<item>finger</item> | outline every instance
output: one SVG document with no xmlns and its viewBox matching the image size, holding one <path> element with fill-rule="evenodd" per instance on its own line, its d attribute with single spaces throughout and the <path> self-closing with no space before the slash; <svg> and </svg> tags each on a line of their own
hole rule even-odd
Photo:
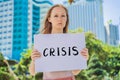
<svg viewBox="0 0 120 80">
<path fill-rule="evenodd" d="M 81 51 L 82 54 L 88 54 L 88 51 Z"/>
<path fill-rule="evenodd" d="M 41 53 L 37 51 L 33 51 L 32 54 L 41 54 Z"/>
<path fill-rule="evenodd" d="M 38 55 L 31 56 L 31 59 L 34 60 L 37 58 L 38 58 L 42 57 L 39 55 Z"/>
<path fill-rule="evenodd" d="M 89 49 L 85 48 L 82 50 L 89 51 L 87 50 Z"/>
<path fill-rule="evenodd" d="M 41 55 L 40 52 L 33 52 L 32 55 Z"/>
<path fill-rule="evenodd" d="M 32 58 L 38 57 L 42 57 L 39 55 L 33 55 Z"/>
<path fill-rule="evenodd" d="M 88 56 L 90 54 L 82 52 L 81 51 L 81 55 L 86 56 Z"/>
<path fill-rule="evenodd" d="M 40 56 L 42 55 L 38 52 L 35 52 L 30 55 L 32 56 L 36 56 L 34 55 Z"/>
<path fill-rule="evenodd" d="M 31 52 L 40 52 L 38 50 L 34 50 Z"/>
</svg>

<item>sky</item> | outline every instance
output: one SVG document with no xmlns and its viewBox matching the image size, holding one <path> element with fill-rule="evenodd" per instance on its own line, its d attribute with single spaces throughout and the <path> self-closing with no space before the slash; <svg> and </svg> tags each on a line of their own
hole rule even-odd
<svg viewBox="0 0 120 80">
<path fill-rule="evenodd" d="M 103 5 L 103 9 L 104 19 L 104 23 L 105 23 L 109 20 L 111 19 L 113 24 L 116 25 L 118 25 L 119 27 L 119 40 L 120 40 L 120 8 L 119 10 L 120 6 L 120 0 L 104 0 Z M 118 42 L 120 43 L 120 41 Z"/>
<path fill-rule="evenodd" d="M 113 24 L 117 24 L 116 25 L 120 24 L 120 8 L 119 10 L 120 6 L 120 0 L 104 0 L 103 3 L 103 9 L 104 19 L 104 23 L 105 23 L 109 20 L 111 19 Z"/>
</svg>

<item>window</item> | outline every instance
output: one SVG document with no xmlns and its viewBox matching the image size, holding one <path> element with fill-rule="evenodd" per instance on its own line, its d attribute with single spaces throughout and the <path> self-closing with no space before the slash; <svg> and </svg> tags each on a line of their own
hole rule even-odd
<svg viewBox="0 0 120 80">
<path fill-rule="evenodd" d="M 9 16 L 12 16 L 12 14 L 9 14 Z"/>
<path fill-rule="evenodd" d="M 11 11 L 12 11 L 12 8 L 8 9 Z"/>
<path fill-rule="evenodd" d="M 11 38 L 11 36 L 8 36 L 8 38 Z"/>
<path fill-rule="evenodd" d="M 11 48 L 8 48 L 8 50 L 11 50 Z"/>
<path fill-rule="evenodd" d="M 11 33 L 11 29 L 10 31 L 7 32 L 10 33 Z"/>
<path fill-rule="evenodd" d="M 6 37 L 3 38 L 6 39 Z"/>
<path fill-rule="evenodd" d="M 7 15 L 4 15 L 4 17 L 7 17 Z"/>
<path fill-rule="evenodd" d="M 5 9 L 5 11 L 8 11 L 8 9 Z"/>
<path fill-rule="evenodd" d="M 4 22 L 7 22 L 7 20 L 4 20 Z"/>
<path fill-rule="evenodd" d="M 10 27 L 13 25 L 8 25 Z"/>
<path fill-rule="evenodd" d="M 5 4 L 5 6 L 8 6 L 8 4 Z"/>
<path fill-rule="evenodd" d="M 0 5 L 0 7 L 3 7 L 3 5 Z"/>
<path fill-rule="evenodd" d="M 3 21 L 0 21 L 1 24 Z"/>
<path fill-rule="evenodd" d="M 3 48 L 3 50 L 6 50 L 6 48 Z"/>
<path fill-rule="evenodd" d="M 21 38 L 21 35 L 18 35 L 18 38 Z"/>
<path fill-rule="evenodd" d="M 4 26 L 4 28 L 7 28 L 7 26 Z"/>
<path fill-rule="evenodd" d="M 18 41 L 18 44 L 21 44 L 21 41 Z"/>
<path fill-rule="evenodd" d="M 0 10 L 0 12 L 3 12 L 3 10 Z"/>
<path fill-rule="evenodd" d="M 18 50 L 22 49 L 20 48 L 22 47 L 18 47 Z"/>
<path fill-rule="evenodd" d="M 4 33 L 7 33 L 7 31 L 4 31 Z"/>
<path fill-rule="evenodd" d="M 13 19 L 9 19 L 9 22 L 13 21 L 11 20 Z"/>
<path fill-rule="evenodd" d="M 21 32 L 21 29 L 19 29 L 18 32 Z"/>
<path fill-rule="evenodd" d="M 9 3 L 9 5 L 12 5 L 12 3 Z"/>
<path fill-rule="evenodd" d="M 14 50 L 16 50 L 16 47 L 14 47 Z"/>
<path fill-rule="evenodd" d="M 2 16 L 1 14 L 0 18 L 4 17 Z"/>
<path fill-rule="evenodd" d="M 11 44 L 11 42 L 8 42 L 8 44 Z"/>
<path fill-rule="evenodd" d="M 21 24 L 19 24 L 19 27 L 23 25 Z"/>
</svg>

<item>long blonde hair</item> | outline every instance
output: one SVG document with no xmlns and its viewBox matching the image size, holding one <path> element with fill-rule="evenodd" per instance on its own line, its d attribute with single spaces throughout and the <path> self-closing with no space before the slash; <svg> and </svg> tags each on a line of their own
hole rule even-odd
<svg viewBox="0 0 120 80">
<path fill-rule="evenodd" d="M 46 34 L 51 34 L 52 29 L 52 25 L 48 20 L 48 19 L 51 15 L 51 13 L 53 9 L 53 8 L 57 7 L 61 7 L 65 9 L 67 17 L 67 21 L 65 26 L 63 30 L 63 33 L 67 33 L 68 32 L 68 28 L 69 20 L 68 12 L 67 7 L 66 9 L 63 5 L 57 4 L 53 6 L 52 6 L 47 13 L 46 17 L 44 21 L 43 28 L 41 32 L 41 33 Z"/>
</svg>

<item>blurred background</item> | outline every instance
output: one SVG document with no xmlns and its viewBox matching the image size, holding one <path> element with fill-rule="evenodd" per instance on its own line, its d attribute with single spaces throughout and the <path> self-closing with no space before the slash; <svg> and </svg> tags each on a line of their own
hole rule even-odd
<svg viewBox="0 0 120 80">
<path fill-rule="evenodd" d="M 34 42 L 34 34 L 36 34 L 40 33 L 40 29 L 43 25 L 43 22 L 46 14 L 49 8 L 56 4 L 61 4 L 65 6 L 68 9 L 70 22 L 69 25 L 69 33 L 76 33 L 85 32 L 86 38 L 86 45 L 89 50 L 90 57 L 88 61 L 88 69 L 84 70 L 82 70 L 80 74 L 75 78 L 78 80 L 120 80 L 120 10 L 118 10 L 120 2 L 119 0 L 58 0 L 7 0 L 0 0 L 0 80 L 36 80 L 40 79 L 42 80 L 42 73 L 39 73 L 32 77 L 29 73 L 28 68 L 31 61 L 30 56 Z"/>
</svg>

